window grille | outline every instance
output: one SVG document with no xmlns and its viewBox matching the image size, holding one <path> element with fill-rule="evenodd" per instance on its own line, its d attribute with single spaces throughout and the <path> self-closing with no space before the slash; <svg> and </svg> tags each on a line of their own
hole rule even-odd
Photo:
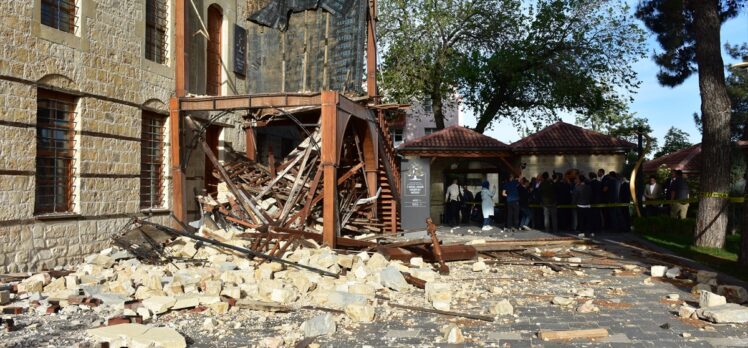
<svg viewBox="0 0 748 348">
<path fill-rule="evenodd" d="M 164 161 L 163 157 L 164 153 L 163 144 L 165 118 L 149 112 L 143 112 L 141 140 L 141 164 L 140 187 L 140 204 L 141 208 L 155 208 L 162 207 L 163 195 L 163 177 Z"/>
<path fill-rule="evenodd" d="M 39 95 L 37 103 L 37 145 L 36 168 L 35 214 L 71 212 L 73 205 L 73 161 L 75 148 L 74 144 L 75 114 L 75 97 L 43 90 L 39 90 Z"/>
<path fill-rule="evenodd" d="M 41 0 L 41 23 L 47 26 L 69 33 L 75 33 L 77 26 L 77 20 L 78 8 L 76 5 L 76 0 Z"/>
<path fill-rule="evenodd" d="M 166 0 L 146 0 L 146 40 L 145 55 L 146 59 L 162 64 L 166 63 L 168 46 L 167 34 L 168 22 L 168 17 L 167 4 Z"/>
</svg>

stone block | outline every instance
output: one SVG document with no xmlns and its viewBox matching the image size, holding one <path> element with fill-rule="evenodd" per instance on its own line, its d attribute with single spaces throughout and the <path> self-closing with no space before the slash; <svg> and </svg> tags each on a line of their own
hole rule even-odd
<svg viewBox="0 0 748 348">
<path fill-rule="evenodd" d="M 727 303 L 726 298 L 723 296 L 718 295 L 708 291 L 701 291 L 699 299 L 699 304 L 700 308 L 704 308 L 718 306 L 723 305 Z"/>
<path fill-rule="evenodd" d="M 387 267 L 381 271 L 380 276 L 381 284 L 384 286 L 396 291 L 402 291 L 408 289 L 409 285 L 399 270 L 395 268 L 391 267 Z M 379 255 L 378 253 L 374 255 Z"/>
<path fill-rule="evenodd" d="M 153 314 L 161 314 L 166 312 L 172 308 L 176 304 L 176 299 L 172 297 L 164 296 L 158 296 L 154 297 L 148 298 L 142 301 L 142 305 L 150 310 Z"/>
<path fill-rule="evenodd" d="M 721 324 L 734 323 L 748 323 L 748 308 L 734 303 L 730 303 L 728 304 L 724 304 L 701 309 L 697 310 L 697 315 L 702 319 Z"/>
<path fill-rule="evenodd" d="M 313 337 L 327 335 L 333 335 L 336 331 L 336 324 L 333 315 L 329 313 L 326 313 L 321 315 L 314 317 L 306 321 L 302 324 L 302 328 L 305 337 Z"/>
<path fill-rule="evenodd" d="M 657 265 L 659 266 L 651 266 L 650 271 L 651 278 L 652 277 L 664 277 L 668 269 L 667 266 L 661 266 Z"/>
<path fill-rule="evenodd" d="M 718 294 L 726 297 L 728 302 L 741 304 L 742 303 L 748 302 L 748 292 L 745 288 L 738 286 L 726 285 L 718 286 L 717 291 Z"/>
<path fill-rule="evenodd" d="M 514 313 L 514 309 L 510 302 L 508 300 L 504 299 L 502 300 L 497 302 L 492 305 L 490 309 L 491 314 L 497 315 L 500 316 L 509 315 L 513 315 Z"/>
<path fill-rule="evenodd" d="M 367 304 L 352 303 L 345 306 L 345 312 L 348 317 L 355 322 L 368 323 L 374 322 L 375 311 L 374 307 Z"/>
</svg>

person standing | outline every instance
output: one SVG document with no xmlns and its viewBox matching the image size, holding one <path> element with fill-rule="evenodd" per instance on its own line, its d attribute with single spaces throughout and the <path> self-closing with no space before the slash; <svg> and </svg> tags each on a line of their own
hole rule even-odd
<svg viewBox="0 0 748 348">
<path fill-rule="evenodd" d="M 654 201 L 659 200 L 663 198 L 663 188 L 661 184 L 657 183 L 657 178 L 653 175 L 649 177 L 649 181 L 645 187 L 642 201 L 645 203 L 645 209 L 647 216 L 657 216 L 659 206 L 654 204 L 646 204 L 647 201 Z"/>
<path fill-rule="evenodd" d="M 462 216 L 462 223 L 469 225 L 470 223 L 470 219 L 471 213 L 475 204 L 474 197 L 473 193 L 464 186 L 461 186 L 462 197 L 462 204 L 461 208 Z"/>
<path fill-rule="evenodd" d="M 505 199 L 507 206 L 507 210 L 506 227 L 512 231 L 519 228 L 519 183 L 516 177 L 511 173 L 509 179 L 504 185 L 502 191 L 502 195 Z"/>
<path fill-rule="evenodd" d="M 482 230 L 485 231 L 493 229 L 490 224 L 490 218 L 494 213 L 494 205 L 493 198 L 495 194 L 495 190 L 489 190 L 489 181 L 483 181 L 480 196 L 481 194 L 481 206 L 482 210 L 483 222 Z"/>
<path fill-rule="evenodd" d="M 519 207 L 521 215 L 520 228 L 524 230 L 530 230 L 530 224 L 532 220 L 532 212 L 529 206 L 530 198 L 530 183 L 527 179 L 523 177 L 520 182 L 520 186 L 518 187 L 519 197 Z"/>
<path fill-rule="evenodd" d="M 578 226 L 579 231 L 583 232 L 588 237 L 591 233 L 591 203 L 592 191 L 590 185 L 589 186 L 583 174 L 579 174 L 575 179 L 574 194 L 574 203 L 576 207 Z"/>
<path fill-rule="evenodd" d="M 556 196 L 553 183 L 550 178 L 548 172 L 544 172 L 542 175 L 542 180 L 539 187 L 540 194 L 542 202 L 544 218 L 544 225 L 545 231 L 554 233 L 558 232 L 557 209 Z"/>
<path fill-rule="evenodd" d="M 595 205 L 602 204 L 603 200 L 602 184 L 598 178 L 596 173 L 590 171 L 589 176 L 588 186 L 590 186 L 591 195 L 590 202 L 591 205 Z M 600 207 L 591 207 L 588 221 L 591 232 L 600 231 L 602 228 L 602 211 Z"/>
<path fill-rule="evenodd" d="M 632 199 L 629 180 L 623 175 L 620 175 L 621 180 L 619 192 L 619 203 L 627 205 L 616 208 L 620 211 L 619 212 L 621 219 L 621 225 L 619 230 L 626 233 L 631 231 L 631 221 L 630 206 L 627 204 L 630 204 Z"/>
<path fill-rule="evenodd" d="M 619 203 L 621 186 L 619 178 L 616 172 L 611 171 L 608 175 L 603 189 L 606 197 L 606 202 L 610 204 L 615 204 Z M 623 219 L 619 207 L 609 207 L 605 209 L 608 213 L 608 224 L 606 225 L 606 229 L 614 232 L 618 232 L 623 230 L 622 223 L 623 225 Z"/>
<path fill-rule="evenodd" d="M 690 204 L 686 201 L 690 198 L 689 188 L 683 174 L 682 170 L 676 170 L 674 178 L 671 182 L 671 189 L 669 190 L 671 193 L 670 199 L 678 201 L 673 203 L 671 207 L 671 217 L 675 218 L 684 219 L 686 218 L 688 209 Z"/>
<path fill-rule="evenodd" d="M 461 197 L 461 192 L 460 188 L 458 184 L 458 179 L 453 179 L 452 184 L 448 186 L 447 191 L 445 196 L 445 200 L 447 208 L 447 213 L 446 222 L 453 227 L 459 226 L 459 212 Z"/>
<path fill-rule="evenodd" d="M 572 188 L 562 173 L 554 173 L 554 180 L 553 184 L 554 188 L 556 203 L 558 205 L 570 205 L 572 202 Z M 561 209 L 561 211 L 557 211 L 557 215 L 559 219 L 558 223 L 561 229 L 566 230 L 571 229 L 571 209 Z"/>
</svg>

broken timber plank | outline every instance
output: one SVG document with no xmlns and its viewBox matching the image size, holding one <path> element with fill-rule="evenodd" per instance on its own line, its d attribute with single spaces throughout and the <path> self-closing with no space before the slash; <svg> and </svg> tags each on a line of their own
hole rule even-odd
<svg viewBox="0 0 748 348">
<path fill-rule="evenodd" d="M 567 340 L 583 338 L 591 339 L 608 337 L 608 333 L 607 329 L 599 328 L 595 329 L 578 330 L 560 331 L 538 331 L 538 337 L 542 340 L 546 341 L 553 340 Z"/>
<path fill-rule="evenodd" d="M 477 320 L 492 322 L 494 321 L 494 317 L 474 314 L 449 311 L 440 310 L 420 307 L 402 305 L 390 302 L 387 304 L 392 307 L 410 310 L 444 315 L 451 316 L 460 317 Z"/>
<path fill-rule="evenodd" d="M 290 307 L 271 302 L 256 301 L 252 300 L 245 299 L 237 301 L 236 306 L 253 310 L 271 312 L 279 312 L 284 313 L 293 311 L 294 310 Z"/>
</svg>

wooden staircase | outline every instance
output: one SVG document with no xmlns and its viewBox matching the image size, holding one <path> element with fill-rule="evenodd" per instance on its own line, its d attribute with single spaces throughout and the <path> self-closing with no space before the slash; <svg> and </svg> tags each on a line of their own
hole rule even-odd
<svg viewBox="0 0 748 348">
<path fill-rule="evenodd" d="M 377 208 L 381 220 L 385 225 L 384 231 L 390 233 L 394 233 L 401 230 L 400 211 L 400 199 L 401 185 L 399 168 L 393 143 L 387 123 L 384 117 L 384 113 L 380 110 L 377 114 L 379 135 L 380 139 L 379 146 L 380 163 L 379 164 L 378 179 L 381 190 L 381 194 Z"/>
</svg>

